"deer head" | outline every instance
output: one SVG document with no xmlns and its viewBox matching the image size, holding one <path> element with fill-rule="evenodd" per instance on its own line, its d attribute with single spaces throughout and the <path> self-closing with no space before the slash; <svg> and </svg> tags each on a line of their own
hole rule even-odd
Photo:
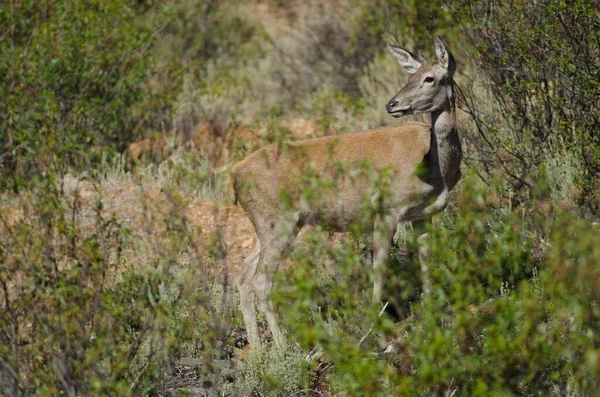
<svg viewBox="0 0 600 397">
<path fill-rule="evenodd" d="M 424 61 L 418 58 L 413 54 L 399 47 L 388 44 L 387 48 L 406 71 L 411 74 L 406 84 L 386 105 L 387 112 L 394 117 L 398 118 L 405 115 L 434 112 L 451 106 L 450 102 L 453 97 L 453 76 L 456 69 L 456 63 L 452 54 L 440 38 L 436 37 L 435 45 L 437 60 L 429 61 Z"/>
</svg>

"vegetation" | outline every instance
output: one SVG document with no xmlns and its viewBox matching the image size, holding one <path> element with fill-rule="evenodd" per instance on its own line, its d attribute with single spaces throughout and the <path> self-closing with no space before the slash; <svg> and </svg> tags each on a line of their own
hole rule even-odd
<svg viewBox="0 0 600 397">
<path fill-rule="evenodd" d="M 504 168 L 503 175 L 509 180 L 520 200 L 526 200 L 540 180 L 545 180 L 552 185 L 552 194 L 563 200 L 572 201 L 582 212 L 597 214 L 598 154 L 598 134 L 600 130 L 600 109 L 598 105 L 598 72 L 600 65 L 598 54 L 600 21 L 597 14 L 598 3 L 585 1 L 570 3 L 559 1 L 546 1 L 538 3 L 511 2 L 504 7 L 494 7 L 490 1 L 468 4 L 472 22 L 470 33 L 491 84 L 498 88 L 490 93 L 496 110 L 493 115 L 483 109 L 477 109 L 477 128 L 483 139 L 478 145 L 480 153 L 497 152 L 496 158 L 488 162 L 489 166 Z"/>
<path fill-rule="evenodd" d="M 589 0 L 415 2 L 411 0 L 315 2 L 289 0 L 69 1 L 7 0 L 0 9 L 0 250 L 0 395 L 175 395 L 179 393 L 236 396 L 539 395 L 592 396 L 600 389 L 600 309 L 600 242 L 597 234 L 600 116 L 600 24 L 597 1 Z M 265 348 L 248 350 L 233 281 L 254 238 L 230 193 L 227 168 L 260 146 L 313 136 L 340 134 L 394 122 L 382 108 L 406 78 L 384 48 L 386 40 L 431 57 L 435 34 L 443 37 L 458 61 L 458 106 L 465 158 L 463 174 L 448 209 L 435 220 L 432 232 L 432 295 L 421 295 L 421 277 L 411 231 L 400 224 L 387 272 L 388 313 L 370 304 L 372 278 L 365 238 L 357 226 L 344 238 L 316 230 L 306 233 L 277 276 L 274 298 L 290 344 L 279 350 L 264 332 Z M 317 176 L 307 172 L 302 182 L 308 193 L 323 190 Z M 378 207 L 365 205 L 365 215 L 376 215 Z M 384 175 L 370 175 L 385 188 Z"/>
</svg>

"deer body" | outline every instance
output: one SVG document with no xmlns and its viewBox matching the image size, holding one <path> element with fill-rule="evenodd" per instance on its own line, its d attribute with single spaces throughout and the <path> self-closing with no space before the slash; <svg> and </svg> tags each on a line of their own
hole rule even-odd
<svg viewBox="0 0 600 397">
<path fill-rule="evenodd" d="M 242 185 L 253 186 L 247 193 L 237 198 L 244 209 L 255 205 L 254 211 L 265 214 L 281 212 L 281 191 L 285 191 L 292 197 L 297 199 L 291 206 L 299 219 L 306 219 L 305 223 L 318 224 L 331 231 L 344 231 L 347 225 L 361 218 L 365 197 L 373 187 L 367 178 L 336 177 L 336 165 L 352 166 L 368 160 L 375 171 L 392 166 L 393 178 L 399 182 L 392 187 L 390 206 L 407 208 L 400 220 L 410 220 L 423 217 L 407 210 L 413 206 L 419 207 L 425 197 L 433 197 L 436 190 L 435 181 L 427 179 L 428 173 L 420 177 L 414 172 L 430 152 L 431 129 L 429 125 L 415 122 L 399 126 L 387 127 L 344 135 L 312 139 L 288 144 L 285 152 L 281 152 L 276 145 L 272 144 L 254 153 L 238 164 L 233 171 L 235 191 L 242 191 Z M 302 173 L 307 161 L 311 163 L 312 169 L 323 179 L 335 180 L 335 191 L 321 202 L 309 203 L 303 200 L 298 183 L 298 176 Z"/>
<path fill-rule="evenodd" d="M 360 222 L 364 217 L 365 200 L 378 200 L 382 194 L 371 178 L 352 171 L 359 169 L 358 165 L 368 162 L 376 174 L 387 173 L 389 184 L 383 210 L 364 227 L 373 231 L 373 261 L 375 272 L 373 301 L 378 302 L 381 298 L 383 279 L 383 266 L 388 256 L 393 236 L 399 221 L 413 221 L 413 227 L 419 235 L 419 252 L 424 280 L 424 294 L 429 290 L 426 264 L 429 254 L 428 237 L 424 229 L 426 221 L 446 207 L 450 191 L 460 178 L 461 147 L 456 128 L 453 85 L 454 61 L 451 54 L 438 38 L 435 43 L 439 61 L 421 63 L 410 53 L 397 47 L 387 46 L 402 66 L 413 74 L 406 85 L 385 107 L 394 118 L 407 114 L 431 112 L 432 125 L 417 122 L 343 135 L 311 139 L 280 146 L 272 144 L 255 152 L 233 168 L 233 181 L 236 198 L 252 222 L 257 234 L 257 243 L 254 251 L 248 258 L 238 283 L 242 311 L 251 345 L 260 344 L 254 304 L 257 296 L 260 310 L 264 313 L 276 343 L 283 344 L 283 335 L 278 325 L 270 296 L 274 275 L 278 268 L 281 255 L 289 246 L 301 228 L 306 224 L 319 225 L 328 230 L 344 232 L 351 222 Z M 308 171 L 322 181 L 331 182 L 331 188 L 307 198 L 300 178 Z M 339 169 L 350 170 L 346 175 Z"/>
</svg>

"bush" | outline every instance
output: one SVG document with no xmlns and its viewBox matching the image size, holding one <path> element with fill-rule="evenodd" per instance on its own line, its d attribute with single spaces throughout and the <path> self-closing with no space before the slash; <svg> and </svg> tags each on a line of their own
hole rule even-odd
<svg viewBox="0 0 600 397">
<path fill-rule="evenodd" d="M 234 382 L 222 384 L 221 392 L 227 396 L 248 396 L 259 395 L 267 397 L 289 396 L 306 389 L 309 376 L 309 366 L 301 349 L 297 347 L 290 346 L 285 348 L 257 348 L 239 355 L 240 362 L 236 369 Z"/>
<path fill-rule="evenodd" d="M 462 2 L 470 25 L 469 31 L 472 43 L 477 47 L 479 63 L 496 89 L 490 90 L 493 101 L 493 109 L 475 108 L 475 114 L 479 116 L 478 129 L 486 138 L 480 142 L 482 154 L 490 145 L 496 153 L 494 163 L 512 183 L 513 189 L 523 200 L 529 197 L 534 186 L 545 179 L 548 172 L 550 178 L 556 178 L 556 173 L 568 172 L 575 181 L 570 187 L 567 182 L 558 188 L 557 197 L 564 197 L 565 191 L 575 188 L 575 204 L 594 214 L 598 211 L 596 192 L 600 157 L 597 149 L 600 132 L 600 109 L 597 105 L 597 93 L 600 86 L 600 75 L 596 72 L 600 63 L 598 34 L 600 23 L 597 17 L 597 4 L 587 0 L 568 2 L 548 0 L 540 2 L 517 1 L 505 2 Z M 564 157 L 574 160 L 556 167 L 556 160 Z M 546 172 L 540 170 L 541 164 L 546 164 Z M 486 155 L 485 162 L 490 163 L 490 156 Z"/>
<path fill-rule="evenodd" d="M 323 359 L 334 364 L 329 383 L 334 391 L 356 395 L 478 395 L 501 394 L 588 395 L 596 389 L 596 342 L 591 331 L 599 325 L 594 303 L 596 299 L 596 249 L 592 248 L 596 233 L 589 229 L 589 224 L 573 222 L 568 214 L 556 213 L 554 222 L 547 220 L 537 207 L 522 209 L 527 216 L 512 214 L 498 201 L 500 190 L 478 187 L 474 178 L 463 181 L 457 205 L 432 228 L 433 252 L 431 271 L 434 287 L 431 297 L 419 299 L 417 264 L 400 256 L 395 272 L 387 274 L 389 299 L 408 305 L 409 311 L 395 327 L 391 318 L 377 316 L 379 309 L 370 307 L 370 270 L 352 245 L 326 249 L 332 256 L 335 270 L 332 275 L 320 266 L 319 250 L 310 247 L 311 256 L 298 255 L 278 290 L 278 300 L 291 337 L 308 350 L 320 345 Z M 371 346 L 378 354 L 372 355 L 360 347 L 360 339 L 372 325 L 373 330 Z M 390 344 L 394 347 L 393 353 L 381 354 Z M 548 208 L 547 203 L 539 206 L 545 212 Z"/>
<path fill-rule="evenodd" d="M 128 111 L 141 100 L 142 88 L 149 67 L 149 51 L 155 40 L 155 34 L 168 22 L 169 12 L 163 16 L 141 21 L 138 16 L 147 15 L 147 9 L 134 3 L 117 1 L 101 2 L 72 2 L 52 1 L 43 4 L 35 1 L 11 2 L 0 10 L 0 25 L 10 27 L 8 39 L 0 41 L 0 50 L 5 55 L 0 62 L 0 89 L 6 93 L 0 105 L 0 128 L 6 132 L 0 139 L 1 152 L 4 174 L 9 173 L 12 178 L 2 180 L 2 187 L 11 186 L 14 190 L 27 180 L 26 175 L 43 172 L 47 165 L 54 161 L 65 166 L 86 164 L 91 147 L 107 147 L 121 150 L 135 133 L 136 120 Z"/>
<path fill-rule="evenodd" d="M 113 395 L 157 393 L 179 355 L 202 356 L 208 370 L 212 359 L 226 355 L 224 342 L 228 336 L 230 303 L 227 283 L 205 272 L 204 263 L 222 263 L 223 248 L 216 236 L 206 252 L 196 229 L 191 231 L 179 209 L 186 204 L 177 194 L 168 194 L 157 202 L 149 196 L 135 203 L 142 212 L 139 229 L 133 230 L 124 225 L 124 220 L 103 208 L 107 198 L 87 183 L 67 178 L 62 180 L 46 177 L 31 191 L 3 201 L 0 217 L 0 295 L 2 307 L 0 314 L 0 390 L 7 396 L 26 394 Z M 95 200 L 90 200 L 90 189 Z"/>
</svg>

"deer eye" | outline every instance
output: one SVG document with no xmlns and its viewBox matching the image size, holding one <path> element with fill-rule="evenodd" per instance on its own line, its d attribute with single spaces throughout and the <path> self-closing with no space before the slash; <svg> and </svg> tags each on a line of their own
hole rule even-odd
<svg viewBox="0 0 600 397">
<path fill-rule="evenodd" d="M 423 80 L 428 83 L 430 83 L 434 81 L 434 78 L 430 76 L 427 77 Z"/>
</svg>

